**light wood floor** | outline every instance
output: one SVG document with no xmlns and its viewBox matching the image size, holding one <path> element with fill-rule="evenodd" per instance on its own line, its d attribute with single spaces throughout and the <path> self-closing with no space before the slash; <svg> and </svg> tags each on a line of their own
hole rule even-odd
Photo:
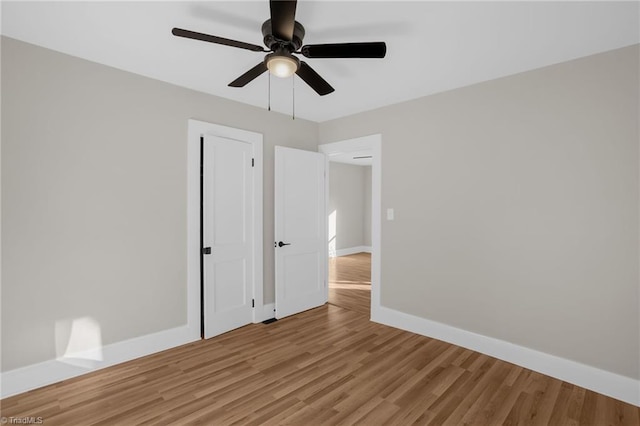
<svg viewBox="0 0 640 426">
<path fill-rule="evenodd" d="M 344 308 L 370 315 L 371 285 L 371 255 L 368 253 L 358 253 L 353 255 L 330 258 L 329 263 L 329 303 Z"/>
<path fill-rule="evenodd" d="M 270 324 L 250 325 L 215 338 L 186 345 L 3 400 L 2 417 L 42 416 L 45 425 L 129 425 L 144 424 L 167 425 L 281 424 L 304 425 L 334 424 L 393 425 L 420 424 L 447 425 L 477 424 L 496 425 L 530 424 L 547 425 L 640 425 L 640 409 L 569 384 L 481 354 L 439 341 L 370 322 L 367 314 L 347 306 L 357 306 L 364 298 L 338 299 L 332 303 Z M 360 285 L 368 279 L 364 276 L 335 281 L 355 281 Z"/>
</svg>

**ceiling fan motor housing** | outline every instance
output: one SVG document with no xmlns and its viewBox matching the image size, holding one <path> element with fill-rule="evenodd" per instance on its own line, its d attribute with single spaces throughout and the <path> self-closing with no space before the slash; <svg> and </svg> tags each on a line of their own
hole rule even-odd
<svg viewBox="0 0 640 426">
<path fill-rule="evenodd" d="M 292 40 L 280 40 L 273 35 L 271 19 L 267 19 L 262 25 L 263 41 L 266 47 L 273 51 L 284 50 L 288 51 L 290 53 L 297 51 L 303 45 L 303 41 L 305 34 L 305 30 L 302 24 L 296 21 L 294 23 L 294 27 Z"/>
</svg>

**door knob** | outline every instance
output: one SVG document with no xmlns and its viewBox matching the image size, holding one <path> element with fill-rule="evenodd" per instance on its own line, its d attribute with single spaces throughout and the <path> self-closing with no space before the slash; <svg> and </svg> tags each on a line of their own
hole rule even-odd
<svg viewBox="0 0 640 426">
<path fill-rule="evenodd" d="M 279 242 L 278 243 L 278 247 L 282 247 L 287 245 L 291 245 L 291 243 L 285 243 L 281 241 Z"/>
</svg>

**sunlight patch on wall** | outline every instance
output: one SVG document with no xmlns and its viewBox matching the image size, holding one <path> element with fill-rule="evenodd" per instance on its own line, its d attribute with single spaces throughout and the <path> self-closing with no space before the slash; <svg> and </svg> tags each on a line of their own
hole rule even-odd
<svg viewBox="0 0 640 426">
<path fill-rule="evenodd" d="M 328 245 L 329 257 L 336 257 L 336 249 L 337 227 L 337 211 L 335 210 L 331 212 L 328 218 Z"/>
<path fill-rule="evenodd" d="M 58 320 L 55 325 L 56 355 L 57 360 L 68 364 L 90 369 L 95 367 L 99 362 L 103 361 L 101 330 L 99 322 L 91 317 L 80 317 L 82 318 Z"/>
</svg>

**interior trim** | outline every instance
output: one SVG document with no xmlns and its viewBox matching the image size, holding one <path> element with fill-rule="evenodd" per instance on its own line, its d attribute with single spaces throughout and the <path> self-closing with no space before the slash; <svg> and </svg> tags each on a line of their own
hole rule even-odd
<svg viewBox="0 0 640 426">
<path fill-rule="evenodd" d="M 68 359 L 63 358 L 50 360 L 0 373 L 1 390 L 0 397 L 4 398 L 85 374 L 137 358 L 189 343 L 200 339 L 199 322 L 188 325 L 158 332 L 127 340 L 106 345 L 102 347 L 102 361 L 96 361 L 89 359 L 74 358 Z"/>
<path fill-rule="evenodd" d="M 364 150 L 370 150 L 372 155 L 372 160 L 371 164 L 372 170 L 371 227 L 371 313 L 380 307 L 381 267 L 381 213 L 382 209 L 381 198 L 382 148 L 382 134 L 374 134 L 357 138 L 319 145 L 317 150 L 327 155 L 327 164 L 329 161 L 329 155 L 333 153 L 356 152 L 360 152 Z M 327 172 L 325 179 L 325 191 L 328 200 L 329 192 L 329 173 Z M 328 256 L 327 258 L 326 270 L 328 274 Z M 327 211 L 325 217 L 328 221 L 328 216 L 329 212 Z M 328 285 L 327 287 L 327 301 L 328 299 Z"/>
<path fill-rule="evenodd" d="M 382 306 L 379 306 L 372 310 L 372 321 L 450 343 L 488 355 L 526 368 L 640 407 L 640 381 L 570 360 L 511 343 L 405 313 Z"/>
</svg>

